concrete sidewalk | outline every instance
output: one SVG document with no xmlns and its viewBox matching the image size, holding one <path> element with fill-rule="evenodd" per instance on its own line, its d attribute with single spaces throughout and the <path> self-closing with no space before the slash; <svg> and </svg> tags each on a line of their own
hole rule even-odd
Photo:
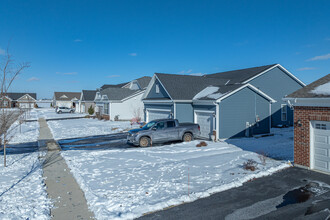
<svg viewBox="0 0 330 220">
<path fill-rule="evenodd" d="M 54 205 L 51 211 L 52 219 L 64 220 L 67 219 L 94 219 L 93 213 L 89 211 L 85 197 L 83 192 L 70 172 L 70 170 L 60 153 L 60 148 L 54 140 L 46 121 L 43 117 L 39 119 L 40 129 L 39 143 L 41 148 L 44 148 L 47 152 L 43 164 L 43 176 L 44 176 L 48 194 Z"/>
</svg>

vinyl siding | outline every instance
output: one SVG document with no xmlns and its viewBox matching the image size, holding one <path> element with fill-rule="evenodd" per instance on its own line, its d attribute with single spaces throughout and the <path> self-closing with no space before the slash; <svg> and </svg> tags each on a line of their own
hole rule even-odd
<svg viewBox="0 0 330 220">
<path fill-rule="evenodd" d="M 193 107 L 191 103 L 175 103 L 176 115 L 176 119 L 178 119 L 180 123 L 187 122 L 191 122 L 191 124 L 194 120 L 193 111 Z"/>
<path fill-rule="evenodd" d="M 157 99 L 157 98 L 161 99 L 165 98 L 170 99 L 167 93 L 160 83 L 159 82 L 158 80 L 155 80 L 154 84 L 153 84 L 151 89 L 147 97 L 145 98 L 148 99 Z M 159 85 L 159 93 L 156 93 L 156 84 Z"/>
<path fill-rule="evenodd" d="M 290 94 L 295 91 L 303 87 L 296 81 L 285 73 L 279 68 L 277 67 L 273 69 L 249 82 L 249 83 L 253 85 L 277 101 L 276 103 L 272 104 L 272 126 L 283 125 L 293 125 L 293 111 L 289 108 L 287 109 L 288 115 L 288 120 L 283 122 L 281 119 L 281 104 L 288 104 L 282 100 L 283 97 Z"/>
<path fill-rule="evenodd" d="M 135 117 L 139 116 L 139 117 L 143 118 L 143 111 L 144 107 L 143 103 L 141 99 L 143 95 L 143 93 L 140 94 L 122 102 L 118 103 L 111 103 L 109 109 L 110 107 L 110 118 L 112 121 L 117 114 L 120 120 L 130 120 Z"/>
<path fill-rule="evenodd" d="M 220 132 L 219 134 L 220 138 L 225 138 L 244 137 L 246 133 L 246 121 L 253 125 L 256 121 L 256 115 L 258 115 L 260 120 L 258 124 L 250 128 L 250 134 L 261 134 L 270 132 L 269 107 L 269 101 L 255 92 L 249 88 L 244 88 L 236 93 L 221 101 L 219 105 L 219 117 L 218 121 L 220 126 Z"/>
</svg>

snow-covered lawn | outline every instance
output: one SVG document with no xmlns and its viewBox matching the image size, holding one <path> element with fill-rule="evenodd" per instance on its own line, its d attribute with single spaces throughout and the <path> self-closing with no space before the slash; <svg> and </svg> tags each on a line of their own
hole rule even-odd
<svg viewBox="0 0 330 220">
<path fill-rule="evenodd" d="M 138 126 L 131 126 L 130 121 L 111 121 L 101 120 L 95 119 L 84 118 L 80 119 L 61 120 L 51 121 L 47 121 L 48 125 L 53 135 L 54 139 L 58 140 L 63 139 L 81 137 L 99 135 L 104 135 L 108 134 L 121 132 L 128 129 L 136 128 Z"/>
<path fill-rule="evenodd" d="M 132 148 L 121 150 L 111 150 L 89 151 L 80 150 L 72 151 L 63 151 L 62 154 L 76 179 L 85 194 L 90 209 L 94 212 L 97 219 L 131 219 L 152 211 L 160 210 L 166 207 L 192 201 L 202 197 L 206 197 L 213 193 L 239 186 L 251 179 L 271 174 L 289 166 L 285 161 L 276 161 L 268 158 L 264 166 L 256 153 L 247 151 L 225 142 L 213 143 L 209 141 L 207 147 L 196 147 L 197 141 L 188 143 L 183 143 L 147 148 Z M 242 168 L 243 163 L 250 159 L 254 159 L 258 163 L 256 171 L 247 171 Z"/>
<path fill-rule="evenodd" d="M 275 136 L 271 136 L 259 138 L 249 138 L 229 139 L 225 142 L 238 146 L 244 150 L 264 154 L 274 159 L 284 160 L 288 160 L 293 161 L 294 151 L 293 126 L 288 128 L 273 128 L 271 132 Z"/>
<path fill-rule="evenodd" d="M 3 155 L 0 155 L 1 166 L 0 169 L 0 219 L 50 219 L 50 209 L 51 203 L 49 199 L 47 199 L 47 195 L 42 177 L 42 169 L 38 159 L 38 153 L 28 153 L 26 154 L 16 154 L 7 156 L 7 167 L 3 168 Z"/>
<path fill-rule="evenodd" d="M 10 132 L 8 135 L 9 143 L 12 144 L 24 143 L 31 142 L 35 142 L 38 140 L 39 134 L 39 123 L 37 122 L 25 122 L 22 124 L 20 126 L 18 121 L 15 121 L 11 127 Z"/>
<path fill-rule="evenodd" d="M 37 108 L 32 110 L 25 115 L 27 115 L 27 119 L 33 120 L 37 120 L 39 118 L 51 119 L 66 118 L 84 117 L 87 114 L 79 113 L 66 113 L 58 114 L 56 113 L 54 108 Z"/>
</svg>

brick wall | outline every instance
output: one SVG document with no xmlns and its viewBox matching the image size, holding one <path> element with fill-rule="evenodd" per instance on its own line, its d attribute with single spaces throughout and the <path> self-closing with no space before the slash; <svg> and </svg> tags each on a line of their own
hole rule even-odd
<svg viewBox="0 0 330 220">
<path fill-rule="evenodd" d="M 330 121 L 330 107 L 310 107 L 296 106 L 294 109 L 294 122 L 295 126 L 294 131 L 294 160 L 295 164 L 301 165 L 303 166 L 310 167 L 310 121 L 316 120 L 321 121 Z M 296 124 L 299 119 L 303 125 L 300 127 Z"/>
</svg>

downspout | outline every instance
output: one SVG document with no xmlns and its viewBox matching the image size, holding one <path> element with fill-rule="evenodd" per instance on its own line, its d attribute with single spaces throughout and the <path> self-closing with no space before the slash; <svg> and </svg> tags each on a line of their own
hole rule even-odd
<svg viewBox="0 0 330 220">
<path fill-rule="evenodd" d="M 220 131 L 220 117 L 219 119 L 220 113 L 219 115 L 220 106 L 219 108 L 220 102 L 216 103 L 218 102 L 213 102 L 214 105 L 216 105 L 216 121 L 215 119 L 216 125 L 216 140 L 219 140 L 220 138 L 220 133 L 219 135 Z"/>
<path fill-rule="evenodd" d="M 176 102 L 173 101 L 174 109 L 174 119 L 178 119 L 175 117 L 177 116 L 176 109 Z"/>
</svg>

